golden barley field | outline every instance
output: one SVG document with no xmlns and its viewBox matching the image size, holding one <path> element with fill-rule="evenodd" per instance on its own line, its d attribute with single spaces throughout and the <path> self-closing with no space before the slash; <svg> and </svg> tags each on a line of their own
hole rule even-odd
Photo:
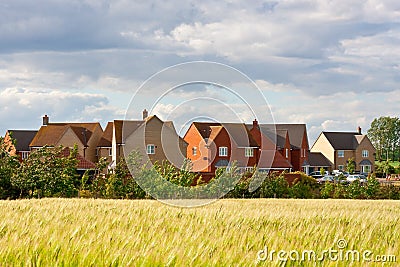
<svg viewBox="0 0 400 267">
<path fill-rule="evenodd" d="M 106 200 L 84 199 L 43 199 L 35 200 L 0 201 L 0 266 L 383 266 L 379 261 L 387 261 L 384 266 L 400 266 L 400 201 L 313 200 L 273 199 L 236 200 L 232 199 L 220 200 L 212 204 L 198 208 L 178 208 L 169 206 L 153 200 Z"/>
</svg>

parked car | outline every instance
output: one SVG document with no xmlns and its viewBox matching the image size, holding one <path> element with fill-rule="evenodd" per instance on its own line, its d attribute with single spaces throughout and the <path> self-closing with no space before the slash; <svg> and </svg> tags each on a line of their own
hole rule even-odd
<svg viewBox="0 0 400 267">
<path fill-rule="evenodd" d="M 323 176 L 320 171 L 316 171 L 312 172 L 308 175 L 316 179 L 322 178 Z"/>
<path fill-rule="evenodd" d="M 333 182 L 335 181 L 335 177 L 330 175 L 324 175 L 326 176 L 317 179 L 317 182 L 322 184 L 328 182 Z"/>
<path fill-rule="evenodd" d="M 354 175 L 349 175 L 346 179 L 347 181 L 351 183 L 352 182 L 356 181 L 357 180 L 361 182 L 359 183 L 363 183 L 367 182 L 367 180 L 365 176 L 358 174 L 352 174 Z"/>
<path fill-rule="evenodd" d="M 336 176 L 338 176 L 342 174 L 343 175 L 346 177 L 350 176 L 349 175 L 349 173 L 345 171 L 341 170 L 333 170 L 332 173 L 333 174 Z"/>
</svg>

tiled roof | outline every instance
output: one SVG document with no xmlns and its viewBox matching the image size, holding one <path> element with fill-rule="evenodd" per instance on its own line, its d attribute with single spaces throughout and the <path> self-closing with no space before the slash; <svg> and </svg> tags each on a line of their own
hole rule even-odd
<svg viewBox="0 0 400 267">
<path fill-rule="evenodd" d="M 363 135 L 359 135 L 359 133 L 355 132 L 322 132 L 335 150 L 355 150 L 357 147 L 359 143 L 359 138 Z"/>
<path fill-rule="evenodd" d="M 284 148 L 286 141 L 286 134 L 288 134 L 290 143 L 292 148 L 297 149 L 301 148 L 302 143 L 304 136 L 306 133 L 306 124 L 258 124 L 261 132 L 272 141 L 276 142 L 276 146 L 280 148 Z M 251 124 L 247 124 L 247 128 L 250 129 L 254 126 Z M 275 131 L 276 136 L 273 135 Z"/>
<path fill-rule="evenodd" d="M 259 160 L 258 167 L 261 168 L 282 169 L 286 169 L 293 168 L 292 164 L 277 151 L 273 150 L 261 150 L 260 158 Z M 271 163 L 271 159 L 273 159 L 272 161 Z"/>
<path fill-rule="evenodd" d="M 16 140 L 16 144 L 15 147 L 17 151 L 28 151 L 30 150 L 29 145 L 37 133 L 39 131 L 27 130 L 9 130 L 6 132 L 11 133 L 12 133 L 12 137 Z"/>
<path fill-rule="evenodd" d="M 114 120 L 115 133 L 116 141 L 117 144 L 122 144 L 123 142 L 123 131 L 125 135 L 128 136 L 137 130 L 145 121 L 143 120 L 139 121 L 123 120 Z"/>
<path fill-rule="evenodd" d="M 78 160 L 78 164 L 77 169 L 81 170 L 94 169 L 96 168 L 96 165 L 92 162 L 86 159 L 82 156 L 79 154 L 77 154 L 76 159 Z M 68 157 L 70 154 L 70 149 L 67 147 L 63 149 L 63 155 L 64 157 Z"/>
<path fill-rule="evenodd" d="M 111 147 L 112 145 L 113 126 L 114 125 L 113 122 L 108 122 L 108 123 L 106 127 L 100 140 L 99 139 L 98 147 Z"/>
<path fill-rule="evenodd" d="M 42 126 L 30 144 L 31 147 L 41 147 L 47 145 L 55 145 L 66 131 L 69 127 L 68 125 L 58 126 L 60 125 L 49 125 L 45 126 Z"/>
<path fill-rule="evenodd" d="M 364 159 L 359 163 L 360 167 L 362 165 L 373 165 L 370 160 L 366 159 Z"/>
<path fill-rule="evenodd" d="M 30 144 L 31 147 L 41 147 L 47 145 L 55 145 L 62 137 L 67 130 L 71 129 L 84 146 L 86 146 L 94 132 L 97 127 L 101 127 L 99 123 L 50 123 L 47 125 L 41 127 L 36 135 Z"/>
<path fill-rule="evenodd" d="M 238 147 L 257 147 L 259 146 L 250 133 L 245 124 L 239 123 L 224 123 L 202 122 L 192 122 L 197 129 L 203 138 L 204 139 L 214 139 L 223 128 L 227 131 L 232 140 L 235 142 Z"/>
<path fill-rule="evenodd" d="M 323 167 L 327 167 L 331 166 L 331 164 L 329 160 L 320 152 L 309 152 L 308 157 L 308 165 L 312 166 Z"/>
<path fill-rule="evenodd" d="M 288 131 L 290 143 L 292 147 L 297 149 L 301 148 L 303 139 L 304 138 L 304 134 L 306 134 L 306 125 L 304 124 L 276 124 L 276 128 L 277 132 L 281 130 L 286 130 Z"/>
</svg>

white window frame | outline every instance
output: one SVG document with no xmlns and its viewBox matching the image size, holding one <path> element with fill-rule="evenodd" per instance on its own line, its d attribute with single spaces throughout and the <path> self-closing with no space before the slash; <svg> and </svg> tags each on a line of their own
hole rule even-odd
<svg viewBox="0 0 400 267">
<path fill-rule="evenodd" d="M 368 158 L 369 156 L 369 151 L 367 150 L 362 150 L 362 157 L 364 158 Z"/>
<path fill-rule="evenodd" d="M 108 156 L 112 156 L 112 148 L 107 148 L 108 152 Z"/>
<path fill-rule="evenodd" d="M 368 173 L 370 173 L 372 169 L 372 166 L 370 165 L 363 165 L 359 166 L 361 167 L 361 172 Z M 368 171 L 365 170 L 367 167 Z"/>
<path fill-rule="evenodd" d="M 289 158 L 289 149 L 286 148 L 285 150 L 285 154 L 286 158 Z"/>
<path fill-rule="evenodd" d="M 21 151 L 21 159 L 24 160 L 28 158 L 30 152 L 28 151 Z"/>
<path fill-rule="evenodd" d="M 344 158 L 344 154 L 345 154 L 344 150 L 338 150 L 337 154 L 338 156 L 338 158 Z"/>
<path fill-rule="evenodd" d="M 228 156 L 228 147 L 219 147 L 219 155 L 220 157 L 224 157 Z"/>
<path fill-rule="evenodd" d="M 245 157 L 252 157 L 254 156 L 254 152 L 253 148 L 249 147 L 246 147 L 244 153 L 245 151 Z"/>
<path fill-rule="evenodd" d="M 149 155 L 155 154 L 155 145 L 153 144 L 148 144 L 146 147 L 146 153 Z"/>
<path fill-rule="evenodd" d="M 192 147 L 192 155 L 195 156 L 197 155 L 197 147 Z"/>
</svg>

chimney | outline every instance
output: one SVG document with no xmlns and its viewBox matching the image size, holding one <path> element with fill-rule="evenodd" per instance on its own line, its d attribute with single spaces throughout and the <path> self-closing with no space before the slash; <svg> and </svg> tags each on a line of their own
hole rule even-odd
<svg viewBox="0 0 400 267">
<path fill-rule="evenodd" d="M 45 126 L 49 124 L 49 118 L 46 114 L 45 116 L 44 114 L 43 121 L 42 125 Z"/>
<path fill-rule="evenodd" d="M 253 124 L 253 128 L 259 129 L 259 127 L 257 119 L 254 119 Z"/>
<path fill-rule="evenodd" d="M 142 113 L 143 117 L 143 121 L 144 120 L 148 117 L 148 112 L 145 108 Z"/>
<path fill-rule="evenodd" d="M 360 126 L 358 126 L 357 131 L 360 136 L 362 134 L 362 130 Z"/>
</svg>

